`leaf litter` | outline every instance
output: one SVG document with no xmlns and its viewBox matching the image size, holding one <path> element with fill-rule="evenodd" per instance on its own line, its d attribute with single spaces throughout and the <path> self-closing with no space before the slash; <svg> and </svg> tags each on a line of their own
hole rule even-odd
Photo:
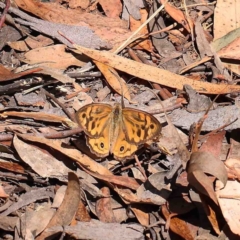
<svg viewBox="0 0 240 240">
<path fill-rule="evenodd" d="M 127 0 L 95 1 L 60 1 L 44 2 L 28 0 L 18 0 L 13 4 L 0 2 L 1 15 L 0 66 L 0 200 L 0 238 L 27 239 L 66 238 L 70 236 L 76 239 L 177 239 L 217 239 L 222 238 L 239 239 L 240 164 L 239 139 L 240 120 L 239 105 L 239 24 L 237 12 L 238 3 L 196 1 L 131 1 Z M 94 155 L 87 146 L 83 130 L 76 125 L 75 112 L 83 106 L 93 102 L 113 104 L 123 100 L 125 106 L 141 110 L 154 115 L 163 126 L 160 137 L 141 146 L 132 159 L 122 163 L 109 156 L 103 159 Z"/>
</svg>

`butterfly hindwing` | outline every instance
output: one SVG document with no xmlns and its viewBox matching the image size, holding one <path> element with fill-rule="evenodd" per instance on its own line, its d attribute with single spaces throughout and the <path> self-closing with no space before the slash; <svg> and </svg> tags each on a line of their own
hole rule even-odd
<svg viewBox="0 0 240 240">
<path fill-rule="evenodd" d="M 112 152 L 114 156 L 117 160 L 123 160 L 131 158 L 138 148 L 138 145 L 131 143 L 129 143 L 126 139 L 125 133 L 123 130 L 122 125 L 119 129 L 119 133 L 115 143 L 113 147 Z"/>
<path fill-rule="evenodd" d="M 142 144 L 146 142 L 151 139 L 155 138 L 160 135 L 161 129 L 161 125 L 157 119 L 153 116 L 143 111 L 137 110 L 130 108 L 124 108 L 122 112 L 123 118 L 122 116 L 123 122 L 123 129 L 126 134 L 126 138 L 128 142 L 136 144 Z"/>
</svg>

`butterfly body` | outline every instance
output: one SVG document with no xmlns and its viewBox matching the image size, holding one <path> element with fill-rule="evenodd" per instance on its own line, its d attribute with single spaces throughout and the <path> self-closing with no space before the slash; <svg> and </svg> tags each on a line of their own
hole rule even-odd
<svg viewBox="0 0 240 240">
<path fill-rule="evenodd" d="M 121 160 L 132 158 L 133 155 L 143 143 L 160 135 L 161 129 L 161 125 L 155 117 L 146 112 L 130 108 L 124 108 L 118 103 L 113 106 L 108 104 L 96 103 L 86 105 L 77 111 L 76 116 L 79 124 L 83 129 L 86 135 L 87 143 L 91 151 L 100 157 L 105 157 L 112 153 L 116 159 Z"/>
</svg>

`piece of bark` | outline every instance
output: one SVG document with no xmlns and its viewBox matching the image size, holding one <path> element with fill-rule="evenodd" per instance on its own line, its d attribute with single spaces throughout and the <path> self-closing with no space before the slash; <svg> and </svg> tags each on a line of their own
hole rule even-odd
<svg viewBox="0 0 240 240">
<path fill-rule="evenodd" d="M 237 120 L 231 124 L 223 129 L 227 130 L 231 130 L 235 129 L 240 128 L 240 121 L 239 117 L 240 113 L 240 109 L 237 106 L 233 105 L 234 106 L 230 106 L 220 107 L 216 109 L 209 112 L 207 117 L 204 122 L 202 127 L 202 131 L 211 131 L 216 129 L 235 120 Z M 191 125 L 194 123 L 197 123 L 200 118 L 202 118 L 205 113 L 206 112 L 195 113 L 191 113 L 183 109 L 175 109 L 169 116 L 170 119 L 174 125 L 182 128 L 185 129 L 189 130 Z"/>
<path fill-rule="evenodd" d="M 33 190 L 24 194 L 21 195 L 18 201 L 12 205 L 5 211 L 0 214 L 0 216 L 6 216 L 15 211 L 23 207 L 23 206 L 27 206 L 28 204 L 33 203 L 38 200 L 46 199 L 50 197 L 54 198 L 53 197 L 54 193 L 53 192 L 53 188 L 49 187 L 47 188 L 38 188 L 37 190 Z"/>
<path fill-rule="evenodd" d="M 187 111 L 195 113 L 205 111 L 210 107 L 212 102 L 210 98 L 208 96 L 202 95 L 201 95 L 194 90 L 190 85 L 185 84 L 184 86 L 184 90 L 185 90 L 188 96 L 189 100 L 189 102 L 187 106 Z M 215 109 L 217 104 L 216 103 L 213 105 Z"/>
<path fill-rule="evenodd" d="M 63 24 L 55 23 L 38 19 L 27 14 L 16 8 L 10 7 L 8 12 L 16 14 L 20 18 L 16 18 L 15 21 L 19 23 L 24 25 L 29 26 L 33 29 L 44 34 L 52 37 L 56 39 L 70 47 L 71 47 L 70 42 L 60 35 L 59 32 L 63 33 L 67 37 L 73 42 L 85 47 L 97 49 L 101 48 L 105 48 L 107 49 L 111 48 L 111 44 L 102 39 L 96 34 L 89 27 L 83 26 L 78 26 Z M 4 8 L 6 4 L 0 3 L 0 8 Z M 88 40 L 91 39 L 91 41 Z"/>
<path fill-rule="evenodd" d="M 141 225 L 137 224 L 130 224 L 108 223 L 104 223 L 96 220 L 92 220 L 89 222 L 78 222 L 77 225 L 73 226 L 66 226 L 64 227 L 64 232 L 68 234 L 76 239 L 89 239 L 100 240 L 104 239 L 113 240 L 143 240 L 145 239 L 143 233 L 144 229 Z M 61 226 L 57 226 L 59 227 L 54 227 L 46 230 L 46 232 L 51 232 L 55 233 L 57 231 L 62 233 L 63 229 Z"/>
</svg>

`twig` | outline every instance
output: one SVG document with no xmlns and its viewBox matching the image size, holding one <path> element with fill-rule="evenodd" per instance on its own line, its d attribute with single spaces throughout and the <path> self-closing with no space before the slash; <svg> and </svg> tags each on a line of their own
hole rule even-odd
<svg viewBox="0 0 240 240">
<path fill-rule="evenodd" d="M 200 3 L 188 5 L 186 5 L 187 8 L 190 8 L 200 6 L 211 6 L 216 4 L 218 2 L 216 1 L 209 3 Z M 185 6 L 182 7 L 179 7 L 179 9 L 183 9 L 181 10 L 185 9 Z"/>
<path fill-rule="evenodd" d="M 69 118 L 74 122 L 76 122 L 75 116 L 71 114 L 68 110 L 64 105 L 64 104 L 61 103 L 57 98 L 48 92 L 44 89 L 43 90 L 47 97 L 51 98 L 54 102 L 58 104 Z"/>
<path fill-rule="evenodd" d="M 199 140 L 201 140 L 208 136 L 216 133 L 221 130 L 230 125 L 239 119 L 237 118 L 235 119 L 229 123 L 227 123 L 220 127 L 202 136 L 199 136 Z"/>
<path fill-rule="evenodd" d="M 5 22 L 6 16 L 7 13 L 10 7 L 10 0 L 6 0 L 5 3 L 6 5 L 1 18 L 0 21 L 0 29 L 1 29 L 4 22 Z"/>
<path fill-rule="evenodd" d="M 45 138 L 52 139 L 60 139 L 64 138 L 69 137 L 82 132 L 83 131 L 82 128 L 78 127 L 79 128 L 76 128 L 68 130 L 60 131 L 56 133 L 41 133 L 41 136 L 44 136 Z M 13 139 L 14 135 L 10 134 L 0 134 L 0 142 L 7 141 L 9 141 Z M 31 136 L 36 136 L 36 134 L 34 133 L 29 133 L 24 135 Z"/>
<path fill-rule="evenodd" d="M 132 38 L 137 35 L 153 18 L 165 7 L 165 4 L 169 1 L 167 0 L 166 0 L 164 4 L 155 11 L 156 12 L 152 14 L 154 15 L 150 15 L 152 16 L 146 20 L 134 33 L 115 50 L 114 53 L 117 54 L 121 51 L 128 45 L 135 40 Z"/>
<path fill-rule="evenodd" d="M 134 155 L 137 165 L 139 168 L 140 172 L 141 172 L 145 179 L 146 181 L 147 179 L 147 177 L 145 172 L 142 166 L 141 167 L 141 163 L 140 163 L 138 158 L 137 155 Z"/>
</svg>

